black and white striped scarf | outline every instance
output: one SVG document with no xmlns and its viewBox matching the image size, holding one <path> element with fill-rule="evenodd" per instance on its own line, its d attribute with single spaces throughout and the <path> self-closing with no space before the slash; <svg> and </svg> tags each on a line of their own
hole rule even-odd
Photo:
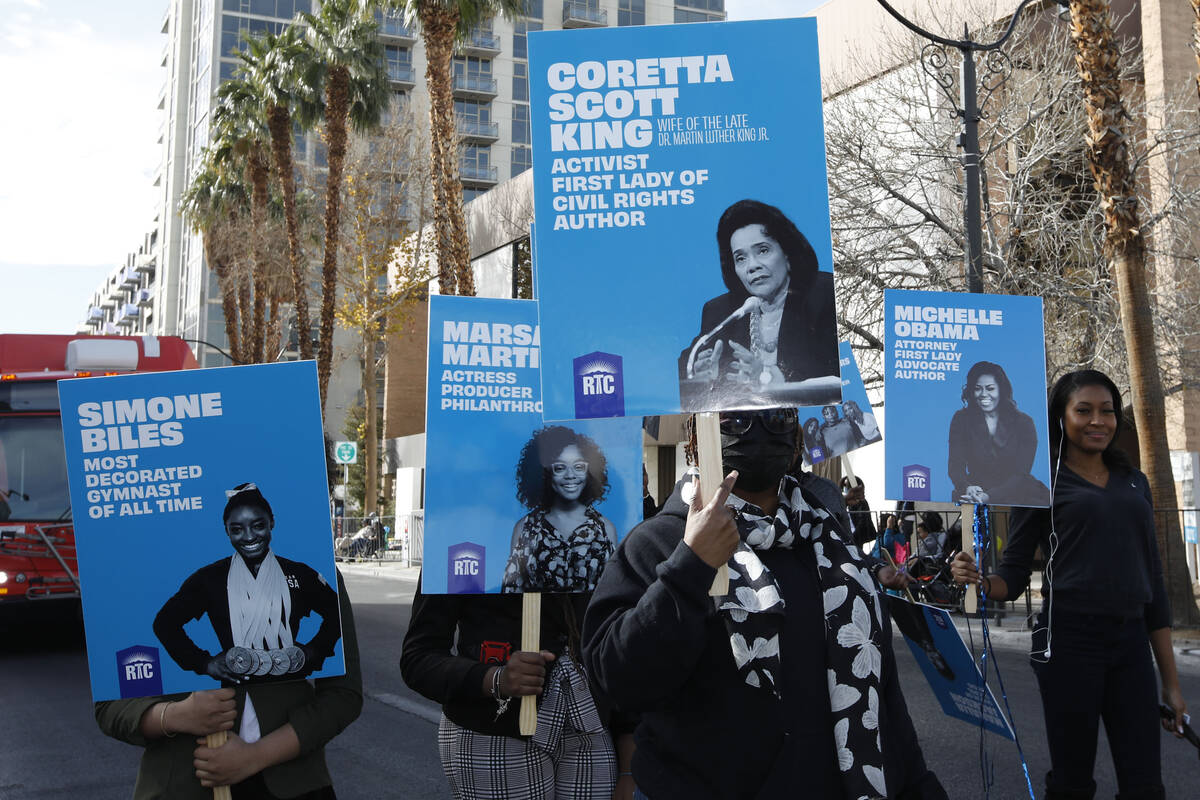
<svg viewBox="0 0 1200 800">
<path fill-rule="evenodd" d="M 809 503 L 795 479 L 787 475 L 780 484 L 780 509 L 770 518 L 761 509 L 732 495 L 727 502 L 735 511 L 741 541 L 729 562 L 730 582 L 728 594 L 715 599 L 718 611 L 724 617 L 736 665 L 747 684 L 779 695 L 780 639 L 786 605 L 775 579 L 755 551 L 793 547 L 797 539 L 808 539 L 814 548 L 826 622 L 826 663 L 835 742 L 846 797 L 856 799 L 887 797 L 879 728 L 879 712 L 881 677 L 882 608 L 875 586 L 856 549 L 845 544 L 828 523 L 832 514 L 816 502 Z"/>
</svg>

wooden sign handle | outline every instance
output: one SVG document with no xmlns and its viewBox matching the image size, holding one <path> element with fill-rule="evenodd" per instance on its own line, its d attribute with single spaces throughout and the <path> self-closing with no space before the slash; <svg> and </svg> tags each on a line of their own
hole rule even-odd
<svg viewBox="0 0 1200 800">
<path fill-rule="evenodd" d="M 228 739 L 228 731 L 219 731 L 206 735 L 206 745 L 210 748 L 218 748 L 224 746 Z M 231 790 L 229 786 L 217 786 L 212 788 L 214 800 L 231 800 Z"/>
<path fill-rule="evenodd" d="M 979 586 L 972 584 L 967 584 L 964 596 L 964 613 L 968 615 L 977 614 L 979 606 L 978 601 Z M 978 557 L 974 547 L 974 541 L 972 540 L 971 550 L 973 558 L 977 559 Z M 972 506 L 972 518 L 973 520 L 976 507 Z"/>
<path fill-rule="evenodd" d="M 841 456 L 841 464 L 851 487 L 856 487 L 858 482 L 847 453 Z"/>
<path fill-rule="evenodd" d="M 540 635 L 541 597 L 540 593 L 523 593 L 521 648 L 523 652 L 540 652 Z M 521 735 L 530 736 L 536 732 L 537 722 L 537 701 L 535 695 L 525 695 L 520 698 L 519 731 Z"/>
<path fill-rule="evenodd" d="M 724 477 L 719 424 L 719 415 L 715 412 L 703 412 L 695 415 L 695 424 L 697 439 L 697 457 L 700 474 L 700 496 L 706 503 L 715 495 Z M 729 578 L 727 565 L 722 565 L 718 570 L 709 591 L 710 596 L 723 596 L 728 593 Z"/>
</svg>

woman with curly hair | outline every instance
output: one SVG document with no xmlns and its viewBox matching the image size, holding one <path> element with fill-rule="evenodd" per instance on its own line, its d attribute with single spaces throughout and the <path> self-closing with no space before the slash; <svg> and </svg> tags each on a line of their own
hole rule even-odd
<svg viewBox="0 0 1200 800">
<path fill-rule="evenodd" d="M 1037 432 L 1032 418 L 1018 409 L 1014 399 L 1012 384 L 1001 365 L 981 360 L 969 369 L 961 394 L 963 407 L 952 416 L 948 439 L 948 475 L 954 486 L 953 497 L 955 501 L 982 504 L 1045 506 L 1049 504 L 1049 489 L 1031 474 L 1038 446 Z"/>
<path fill-rule="evenodd" d="M 548 426 L 535 432 L 523 448 L 516 468 L 517 498 L 530 511 L 514 525 L 510 555 L 502 581 L 502 593 L 592 591 L 608 557 L 616 547 L 617 534 L 613 523 L 594 509 L 594 504 L 604 498 L 609 488 L 606 457 L 592 439 L 563 426 Z"/>
</svg>

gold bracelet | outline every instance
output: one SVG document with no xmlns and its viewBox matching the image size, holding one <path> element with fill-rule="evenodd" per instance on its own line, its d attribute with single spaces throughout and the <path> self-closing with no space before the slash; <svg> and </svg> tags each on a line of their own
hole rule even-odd
<svg viewBox="0 0 1200 800">
<path fill-rule="evenodd" d="M 168 708 L 174 701 L 168 701 L 163 704 L 160 710 L 160 728 L 164 737 L 169 738 L 174 738 L 178 732 L 174 733 L 168 732 L 165 726 L 165 715 Z"/>
</svg>

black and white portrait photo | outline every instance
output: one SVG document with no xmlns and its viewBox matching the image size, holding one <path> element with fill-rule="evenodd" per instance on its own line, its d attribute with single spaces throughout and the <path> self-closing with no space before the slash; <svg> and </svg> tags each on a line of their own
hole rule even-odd
<svg viewBox="0 0 1200 800">
<path fill-rule="evenodd" d="M 841 402 L 841 395 L 832 272 L 819 271 L 817 255 L 808 240 L 779 208 L 756 200 L 744 199 L 729 206 L 718 220 L 716 235 L 722 279 L 728 291 L 706 302 L 701 312 L 700 331 L 678 358 L 681 406 L 684 411 L 738 408 L 756 404 L 777 405 L 788 401 L 805 405 Z"/>
<path fill-rule="evenodd" d="M 575 592 L 593 590 L 607 560 L 617 545 L 617 531 L 612 522 L 595 508 L 595 504 L 604 499 L 609 490 L 608 461 L 593 439 L 564 426 L 547 426 L 535 432 L 522 448 L 516 469 L 517 498 L 529 511 L 513 526 L 510 556 L 504 570 L 501 592 Z"/>
<path fill-rule="evenodd" d="M 1048 505 L 1049 489 L 1031 473 L 1038 446 L 1038 439 L 1033 419 L 1018 409 L 1014 399 L 1012 385 L 1002 365 L 988 361 L 979 361 L 968 369 L 966 382 L 961 389 L 962 408 L 954 413 L 950 423 L 948 439 L 948 475 L 953 484 L 953 498 L 959 502 L 1006 505 Z"/>
<path fill-rule="evenodd" d="M 154 618 L 153 631 L 172 659 L 184 670 L 211 677 L 227 685 L 260 680 L 301 679 L 320 669 L 325 659 L 333 655 L 341 635 L 338 595 L 323 576 L 308 565 L 276 555 L 272 547 L 275 519 L 270 505 L 255 483 L 243 483 L 227 491 L 222 520 L 233 554 L 195 570 L 166 602 Z M 221 649 L 210 653 L 197 645 L 184 629 L 186 625 L 207 615 Z M 320 618 L 320 628 L 307 642 L 298 641 L 302 620 L 311 614 Z"/>
</svg>

